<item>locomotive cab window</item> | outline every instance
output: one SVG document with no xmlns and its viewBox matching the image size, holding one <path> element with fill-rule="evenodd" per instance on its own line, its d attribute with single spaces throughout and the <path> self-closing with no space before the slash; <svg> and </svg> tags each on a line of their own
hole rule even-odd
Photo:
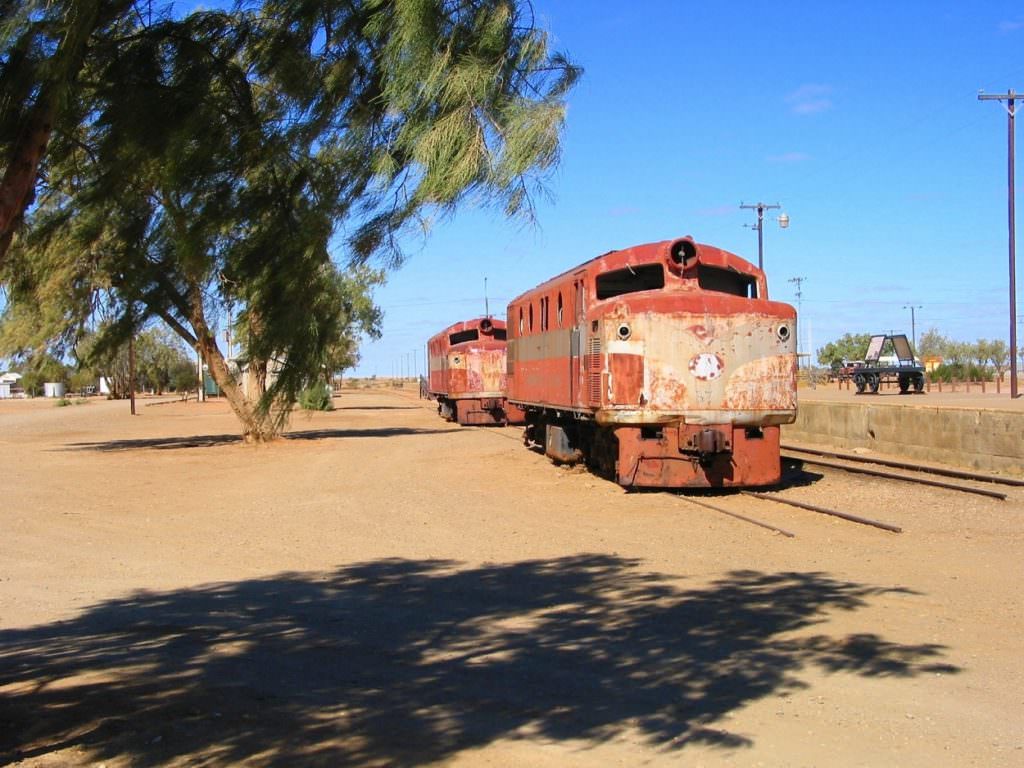
<svg viewBox="0 0 1024 768">
<path fill-rule="evenodd" d="M 449 335 L 449 344 L 453 346 L 458 344 L 476 340 L 480 337 L 477 329 L 470 329 L 454 333 Z"/>
<path fill-rule="evenodd" d="M 499 341 L 503 341 L 507 340 L 507 333 L 506 329 L 500 328 L 495 328 L 492 334 L 493 338 Z"/>
<path fill-rule="evenodd" d="M 752 299 L 757 297 L 757 283 L 756 278 L 732 270 L 700 264 L 697 271 L 698 284 L 701 289 L 729 294 Z"/>
<path fill-rule="evenodd" d="M 664 267 L 660 264 L 649 264 L 613 271 L 597 276 L 596 281 L 597 300 L 601 300 L 628 293 L 665 288 Z"/>
</svg>

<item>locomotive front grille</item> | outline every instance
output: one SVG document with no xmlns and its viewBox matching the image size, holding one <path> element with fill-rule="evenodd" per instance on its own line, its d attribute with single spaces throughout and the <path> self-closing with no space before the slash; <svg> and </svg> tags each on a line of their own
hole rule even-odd
<svg viewBox="0 0 1024 768">
<path fill-rule="evenodd" d="M 587 358 L 588 395 L 591 402 L 596 403 L 601 402 L 601 357 L 602 345 L 600 337 L 592 337 L 588 339 Z"/>
</svg>

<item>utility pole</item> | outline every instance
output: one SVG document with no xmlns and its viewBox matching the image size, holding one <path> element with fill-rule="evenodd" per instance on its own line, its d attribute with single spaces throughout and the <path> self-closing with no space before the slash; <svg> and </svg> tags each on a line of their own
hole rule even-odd
<svg viewBox="0 0 1024 768">
<path fill-rule="evenodd" d="M 763 229 L 764 211 L 772 209 L 781 209 L 781 204 L 766 204 L 762 202 L 754 204 L 745 204 L 741 203 L 740 208 L 745 209 L 755 210 L 757 214 L 757 220 L 755 224 L 745 226 L 756 230 L 758 234 L 758 268 L 763 271 Z M 784 229 L 788 227 L 789 223 L 789 218 L 787 214 L 781 213 L 778 218 L 779 227 Z"/>
<path fill-rule="evenodd" d="M 1012 88 L 1005 94 L 987 95 L 979 92 L 978 99 L 982 101 L 993 100 L 1007 102 L 1008 122 L 1008 228 L 1009 250 L 1010 350 L 1011 359 L 1015 358 L 1017 349 L 1016 320 L 1015 240 L 1015 231 L 1014 160 L 1015 152 L 1014 135 L 1015 101 L 1018 95 Z M 1018 397 L 1018 380 L 1016 366 L 1011 365 L 1010 394 L 1011 400 Z"/>
<path fill-rule="evenodd" d="M 796 285 L 795 295 L 798 303 L 798 312 L 797 316 L 798 324 L 797 344 L 798 360 L 799 362 L 800 340 L 800 336 L 799 329 L 803 327 L 801 318 L 802 312 L 802 282 L 806 280 L 805 276 L 791 278 L 787 281 Z"/>
<path fill-rule="evenodd" d="M 916 309 L 920 309 L 923 307 L 919 305 L 904 305 L 902 309 L 909 309 L 911 313 L 912 325 L 912 348 L 915 355 L 917 354 L 916 345 L 916 334 L 915 311 Z"/>
<path fill-rule="evenodd" d="M 129 380 L 130 412 L 132 416 L 136 415 L 135 390 L 135 378 L 136 374 L 135 367 L 135 358 L 134 331 L 129 340 Z"/>
</svg>

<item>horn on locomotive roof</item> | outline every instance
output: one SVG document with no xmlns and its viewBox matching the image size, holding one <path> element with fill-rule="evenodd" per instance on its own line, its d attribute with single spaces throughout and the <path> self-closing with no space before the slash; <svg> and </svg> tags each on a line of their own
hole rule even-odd
<svg viewBox="0 0 1024 768">
<path fill-rule="evenodd" d="M 697 248 L 691 237 L 687 237 L 676 240 L 670 245 L 669 252 L 670 258 L 673 263 L 682 267 L 697 256 Z"/>
<path fill-rule="evenodd" d="M 490 334 L 493 330 L 493 323 L 489 317 L 485 317 L 480 323 L 479 328 L 482 333 L 486 334 Z"/>
</svg>

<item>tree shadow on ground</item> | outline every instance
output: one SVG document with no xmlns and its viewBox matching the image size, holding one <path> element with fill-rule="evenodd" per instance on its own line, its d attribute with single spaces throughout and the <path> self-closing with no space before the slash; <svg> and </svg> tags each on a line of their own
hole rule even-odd
<svg viewBox="0 0 1024 768">
<path fill-rule="evenodd" d="M 639 570 L 637 561 L 594 555 L 470 568 L 443 561 L 381 560 L 316 574 L 293 574 L 163 593 L 142 593 L 96 605 L 70 621 L 0 632 L 0 763 L 31 758 L 74 747 L 88 763 L 117 759 L 145 765 L 179 761 L 195 764 L 309 765 L 423 765 L 504 737 L 598 743 L 628 734 L 655 749 L 681 749 L 693 741 L 732 750 L 752 744 L 750 736 L 723 729 L 722 716 L 754 700 L 807 686 L 799 673 L 811 669 L 893 678 L 958 669 L 941 661 L 943 646 L 896 644 L 874 634 L 835 637 L 808 630 L 836 610 L 853 611 L 888 590 L 834 579 L 823 573 L 734 572 L 703 588 L 681 589 L 675 579 Z"/>
<path fill-rule="evenodd" d="M 62 450 L 71 451 L 88 451 L 111 452 L 141 449 L 164 450 L 198 448 L 204 448 L 244 442 L 241 435 L 234 434 L 178 436 L 102 441 L 96 442 L 76 442 L 67 444 Z M 321 440 L 355 438 L 369 438 L 398 437 L 425 434 L 448 434 L 459 431 L 454 429 L 425 429 L 402 427 L 386 427 L 382 428 L 352 429 L 335 428 L 314 430 L 301 430 L 286 432 L 280 437 L 285 440 Z"/>
</svg>

